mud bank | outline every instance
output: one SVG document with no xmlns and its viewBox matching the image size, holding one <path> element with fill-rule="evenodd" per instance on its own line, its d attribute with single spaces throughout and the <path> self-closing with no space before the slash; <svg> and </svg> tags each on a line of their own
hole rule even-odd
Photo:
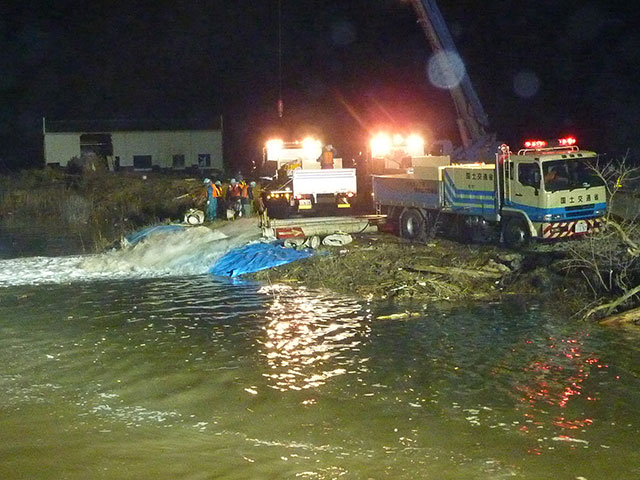
<svg viewBox="0 0 640 480">
<path fill-rule="evenodd" d="M 556 303 L 569 313 L 579 302 L 576 294 L 581 288 L 579 282 L 563 273 L 559 265 L 564 256 L 563 248 L 554 248 L 547 245 L 534 245 L 525 251 L 515 252 L 491 245 L 467 245 L 444 239 L 436 239 L 427 244 L 416 244 L 386 233 L 359 235 L 352 243 L 341 247 L 321 248 L 318 255 L 308 259 L 249 275 L 254 279 L 272 283 L 289 282 L 313 288 L 323 288 L 374 300 L 410 300 L 429 302 L 499 301 L 506 296 L 519 295 Z"/>
</svg>

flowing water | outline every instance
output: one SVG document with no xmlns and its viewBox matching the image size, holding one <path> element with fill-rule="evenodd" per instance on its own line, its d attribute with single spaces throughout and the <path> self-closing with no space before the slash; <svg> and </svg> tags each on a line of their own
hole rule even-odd
<svg viewBox="0 0 640 480">
<path fill-rule="evenodd" d="M 62 257 L 35 257 L 0 260 L 0 479 L 437 479 L 640 479 L 640 337 L 568 320 L 538 306 L 515 302 L 451 307 L 427 307 L 421 316 L 398 320 L 380 318 L 396 311 L 393 307 L 307 289 L 213 278 L 205 272 L 214 259 L 238 241 L 195 229 L 175 243 L 171 237 L 145 242 L 131 252 Z"/>
</svg>

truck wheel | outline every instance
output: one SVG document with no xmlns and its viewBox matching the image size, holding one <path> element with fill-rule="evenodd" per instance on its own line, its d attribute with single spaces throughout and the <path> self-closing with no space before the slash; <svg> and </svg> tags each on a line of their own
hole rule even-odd
<svg viewBox="0 0 640 480">
<path fill-rule="evenodd" d="M 506 220 L 503 229 L 503 238 L 506 245 L 512 248 L 521 248 L 527 245 L 531 241 L 531 236 L 528 228 L 525 222 L 521 218 L 513 217 Z"/>
<path fill-rule="evenodd" d="M 415 241 L 421 241 L 425 239 L 426 235 L 424 218 L 422 216 L 416 209 L 409 209 L 402 214 L 400 220 L 400 233 L 403 238 Z"/>
</svg>

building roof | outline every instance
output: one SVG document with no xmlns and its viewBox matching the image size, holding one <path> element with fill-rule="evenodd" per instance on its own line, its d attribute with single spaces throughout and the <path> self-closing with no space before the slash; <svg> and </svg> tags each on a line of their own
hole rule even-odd
<svg viewBox="0 0 640 480">
<path fill-rule="evenodd" d="M 102 119 L 80 120 L 53 120 L 43 119 L 43 126 L 44 132 L 61 133 L 106 133 L 116 131 L 174 131 L 197 130 L 222 130 L 222 117 L 215 117 L 210 119 Z"/>
</svg>

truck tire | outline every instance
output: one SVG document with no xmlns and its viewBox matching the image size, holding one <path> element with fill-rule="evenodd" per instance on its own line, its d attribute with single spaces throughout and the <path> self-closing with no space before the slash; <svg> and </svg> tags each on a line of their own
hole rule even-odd
<svg viewBox="0 0 640 480">
<path fill-rule="evenodd" d="M 401 214 L 400 221 L 400 233 L 401 237 L 414 241 L 424 241 L 426 237 L 425 220 L 418 210 L 414 209 L 408 209 Z"/>
<path fill-rule="evenodd" d="M 507 219 L 503 227 L 503 239 L 506 245 L 512 248 L 523 248 L 531 241 L 531 235 L 527 225 L 523 219 L 518 217 L 512 217 Z"/>
</svg>

